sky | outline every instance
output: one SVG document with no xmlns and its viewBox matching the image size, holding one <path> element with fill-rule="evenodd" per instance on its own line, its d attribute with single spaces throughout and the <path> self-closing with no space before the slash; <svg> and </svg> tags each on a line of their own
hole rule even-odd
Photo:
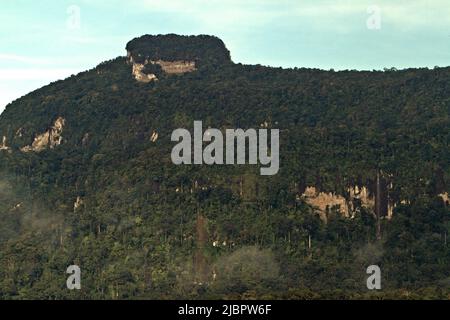
<svg viewBox="0 0 450 320">
<path fill-rule="evenodd" d="M 442 0 L 226 0 L 39 0 L 0 0 L 0 112 L 10 102 L 44 85 L 94 67 L 101 62 L 126 54 L 125 46 L 128 41 L 143 34 L 159 34 L 174 33 L 186 35 L 201 34 L 216 35 L 224 41 L 231 53 L 233 61 L 248 64 L 259 64 L 278 67 L 303 67 L 342 70 L 348 69 L 369 70 L 394 67 L 398 68 L 450 66 L 450 0 Z"/>
</svg>

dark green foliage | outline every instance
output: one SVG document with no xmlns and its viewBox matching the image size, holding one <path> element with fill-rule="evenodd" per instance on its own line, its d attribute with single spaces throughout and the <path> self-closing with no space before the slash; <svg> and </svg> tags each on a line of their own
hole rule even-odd
<svg viewBox="0 0 450 320">
<path fill-rule="evenodd" d="M 205 35 L 195 36 L 181 36 L 173 34 L 167 35 L 145 35 L 134 39 L 127 44 L 126 48 L 136 62 L 141 63 L 147 59 L 157 61 L 157 60 L 174 61 L 197 61 L 204 63 L 222 64 L 231 62 L 230 54 L 223 43 L 219 38 Z"/>
<path fill-rule="evenodd" d="M 126 58 L 119 58 L 103 63 L 94 69 L 44 87 L 10 104 L 0 118 L 0 136 L 5 135 L 12 152 L 0 151 L 0 297 L 8 299 L 33 298 L 165 299 L 170 298 L 287 298 L 297 299 L 326 298 L 448 298 L 450 293 L 449 209 L 437 195 L 449 191 L 450 68 L 375 72 L 330 72 L 308 69 L 281 69 L 233 64 L 223 43 L 215 37 L 182 37 L 170 36 L 144 36 L 129 43 L 127 47 L 135 59 L 198 60 L 201 66 L 194 72 L 176 76 L 162 75 L 157 83 L 136 83 Z M 205 128 L 259 128 L 262 123 L 281 130 L 279 175 L 262 178 L 256 166 L 174 166 L 170 159 L 172 130 L 182 127 L 192 130 L 193 120 L 202 120 Z M 376 241 L 376 220 L 372 211 L 361 207 L 353 219 L 343 217 L 330 208 L 326 225 L 314 210 L 296 197 L 308 186 L 345 195 L 348 186 L 365 185 L 373 192 L 377 173 L 380 169 L 392 185 L 388 195 L 397 204 L 392 221 L 382 220 L 382 240 Z M 66 119 L 61 146 L 38 153 L 22 153 L 19 148 L 31 144 L 36 135 L 48 129 L 60 115 Z M 371 293 L 366 290 L 366 266 L 378 263 L 383 270 L 383 292 Z M 82 267 L 82 290 L 70 292 L 65 287 L 66 267 L 76 263 Z M 198 266 L 210 273 L 210 279 L 199 285 Z M 81 197 L 85 203 L 74 212 L 76 197 Z M 199 228 L 198 215 L 205 216 L 207 223 Z M 158 132 L 160 138 L 154 143 L 149 140 L 153 132 Z M 207 237 L 199 239 L 199 230 L 206 231 Z M 260 263 L 261 273 L 255 273 L 255 265 Z M 149 73 L 161 73 L 160 69 L 150 69 Z M 229 263 L 236 263 L 239 270 L 235 271 Z"/>
</svg>

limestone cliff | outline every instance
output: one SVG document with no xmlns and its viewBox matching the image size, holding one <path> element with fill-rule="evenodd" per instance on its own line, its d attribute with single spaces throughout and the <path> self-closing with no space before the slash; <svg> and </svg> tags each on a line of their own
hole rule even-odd
<svg viewBox="0 0 450 320">
<path fill-rule="evenodd" d="M 61 135 L 65 124 L 65 119 L 59 116 L 54 123 L 55 124 L 45 132 L 36 136 L 33 142 L 30 146 L 26 146 L 22 148 L 21 147 L 21 151 L 26 152 L 40 152 L 48 148 L 52 149 L 58 146 L 62 143 L 63 139 Z"/>
<path fill-rule="evenodd" d="M 77 196 L 76 201 L 74 203 L 74 207 L 73 211 L 75 212 L 81 208 L 84 204 L 84 200 L 79 196 Z"/>
<path fill-rule="evenodd" d="M 437 196 L 441 197 L 445 204 L 448 205 L 450 204 L 450 200 L 449 195 L 446 191 L 445 193 L 440 194 Z"/>
<path fill-rule="evenodd" d="M 342 196 L 334 193 L 319 192 L 315 187 L 306 187 L 305 191 L 302 195 L 302 197 L 306 203 L 317 209 L 320 216 L 322 220 L 327 221 L 327 211 L 335 208 L 339 211 L 344 215 L 348 217 L 349 215 L 349 206 L 346 199 Z"/>
<path fill-rule="evenodd" d="M 216 65 L 230 63 L 231 61 L 230 53 L 220 39 L 210 36 L 181 36 L 171 34 L 155 36 L 147 35 L 132 40 L 126 46 L 128 62 L 132 67 L 132 73 L 137 81 L 147 83 L 158 79 L 158 74 L 154 72 L 146 70 L 147 68 L 151 70 L 160 68 L 161 72 L 168 75 L 192 72 L 198 69 L 199 65 Z"/>
<path fill-rule="evenodd" d="M 139 82 L 147 83 L 149 82 L 158 80 L 158 78 L 153 74 L 147 74 L 143 72 L 145 65 L 146 64 L 132 63 L 132 73 L 135 79 Z"/>
<path fill-rule="evenodd" d="M 11 148 L 7 146 L 7 140 L 6 136 L 3 136 L 2 143 L 0 146 L 0 151 L 6 151 L 11 152 Z"/>
<path fill-rule="evenodd" d="M 157 65 L 161 67 L 162 71 L 167 74 L 181 74 L 196 71 L 196 63 L 193 61 L 162 61 L 164 60 L 152 61 L 147 60 L 143 63 L 139 63 L 135 62 L 130 53 L 128 52 L 129 62 L 132 66 L 132 73 L 135 79 L 139 82 L 147 83 L 158 80 L 158 78 L 155 74 L 151 73 L 146 73 L 145 69 L 149 64 L 153 65 Z"/>
<path fill-rule="evenodd" d="M 151 61 L 151 63 L 160 65 L 163 71 L 168 74 L 181 74 L 189 72 L 192 72 L 196 70 L 196 65 L 195 61 L 167 61 L 159 60 L 157 61 Z"/>
<path fill-rule="evenodd" d="M 376 207 L 376 194 L 370 192 L 368 186 L 358 186 L 357 185 L 348 187 L 346 195 L 341 195 L 334 192 L 320 192 L 316 187 L 308 186 L 300 197 L 302 199 L 308 204 L 317 210 L 322 220 L 327 221 L 327 214 L 330 210 L 335 209 L 346 217 L 353 218 L 360 207 L 362 207 L 374 212 Z M 387 206 L 384 214 L 389 220 L 392 216 L 395 205 L 392 201 L 387 201 Z"/>
</svg>

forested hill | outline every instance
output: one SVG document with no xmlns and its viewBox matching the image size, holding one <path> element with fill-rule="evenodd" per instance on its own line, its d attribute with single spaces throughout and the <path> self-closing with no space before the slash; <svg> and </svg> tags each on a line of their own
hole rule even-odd
<svg viewBox="0 0 450 320">
<path fill-rule="evenodd" d="M 336 72 L 305 68 L 285 69 L 234 63 L 221 39 L 208 36 L 147 35 L 133 40 L 127 44 L 127 56 L 104 62 L 93 69 L 41 88 L 8 105 L 0 118 L 0 200 L 0 298 L 264 298 L 419 297 L 450 298 L 450 253 L 448 241 L 450 214 L 448 204 L 450 173 L 450 68 Z M 178 128 L 192 129 L 194 120 L 202 120 L 204 128 L 280 128 L 280 171 L 276 176 L 262 177 L 255 165 L 175 166 L 171 160 L 171 132 Z M 83 269 L 83 291 L 70 291 L 65 288 L 66 267 L 76 263 Z M 377 263 L 383 271 L 383 291 L 367 292 L 365 267 Z"/>
</svg>

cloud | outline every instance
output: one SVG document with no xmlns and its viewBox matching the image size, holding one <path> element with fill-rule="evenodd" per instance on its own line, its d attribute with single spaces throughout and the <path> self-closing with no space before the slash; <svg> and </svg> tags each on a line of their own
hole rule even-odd
<svg viewBox="0 0 450 320">
<path fill-rule="evenodd" d="M 427 27 L 435 27 L 450 26 L 450 1 L 446 0 L 417 0 L 400 0 L 396 1 L 388 0 L 296 0 L 250 0 L 246 1 L 238 0 L 136 0 L 131 3 L 144 11 L 175 14 L 191 18 L 210 27 L 218 28 L 239 27 L 246 25 L 262 25 L 276 18 L 285 17 L 307 19 L 308 23 L 312 22 L 314 27 L 326 29 L 337 27 L 332 25 L 335 20 L 350 26 L 354 20 L 349 17 L 359 18 L 364 21 L 369 15 L 367 9 L 371 6 L 378 6 L 381 11 L 382 19 L 391 26 L 402 30 Z"/>
<path fill-rule="evenodd" d="M 433 0 L 432 3 L 428 0 L 401 0 L 397 1 L 385 0 L 376 0 L 372 1 L 364 0 L 361 1 L 341 0 L 335 1 L 307 1 L 299 2 L 299 5 L 293 9 L 298 16 L 313 18 L 321 23 L 326 27 L 327 23 L 335 20 L 344 21 L 353 16 L 364 18 L 369 16 L 368 8 L 374 6 L 380 9 L 381 18 L 384 22 L 392 27 L 402 30 L 424 28 L 438 28 L 444 26 L 450 26 L 450 1 L 446 0 Z M 346 20 L 349 22 L 353 20 Z"/>
<path fill-rule="evenodd" d="M 133 4 L 145 11 L 175 14 L 194 19 L 196 22 L 214 30 L 221 29 L 235 29 L 244 26 L 249 26 L 262 25 L 276 18 L 289 13 L 289 7 L 285 6 L 293 1 L 247 0 L 249 1 L 233 0 L 193 0 L 189 1 L 177 0 L 146 0 L 142 1 L 134 1 Z"/>
<path fill-rule="evenodd" d="M 0 80 L 6 80 L 10 81 L 15 80 L 44 80 L 55 81 L 59 79 L 64 79 L 76 73 L 80 72 L 80 70 L 72 69 L 54 69 L 36 68 L 31 69 L 0 69 Z"/>
<path fill-rule="evenodd" d="M 95 44 L 99 42 L 99 39 L 95 37 L 83 36 L 74 36 L 70 35 L 72 36 L 64 36 L 60 39 L 63 43 L 80 44 Z"/>
<path fill-rule="evenodd" d="M 0 61 L 3 60 L 11 61 L 29 64 L 38 65 L 48 64 L 51 63 L 51 60 L 47 59 L 31 57 L 27 56 L 12 54 L 0 53 Z"/>
</svg>

